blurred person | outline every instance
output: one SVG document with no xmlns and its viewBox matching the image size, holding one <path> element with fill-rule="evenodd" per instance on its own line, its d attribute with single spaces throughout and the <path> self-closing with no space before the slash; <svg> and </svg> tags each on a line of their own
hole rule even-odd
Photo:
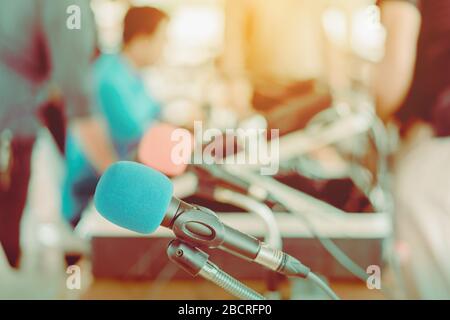
<svg viewBox="0 0 450 320">
<path fill-rule="evenodd" d="M 257 108 L 260 103 L 253 103 L 254 96 L 261 97 L 262 103 L 272 100 L 280 100 L 292 98 L 297 94 L 309 89 L 312 83 L 307 80 L 314 79 L 323 80 L 325 75 L 324 64 L 325 55 L 324 48 L 324 35 L 322 25 L 322 14 L 328 2 L 324 0 L 268 0 L 264 1 L 254 0 L 228 0 L 225 5 L 225 28 L 224 51 L 220 61 L 221 68 L 228 84 L 228 90 L 229 104 L 244 117 L 250 113 L 254 104 Z"/>
<path fill-rule="evenodd" d="M 106 122 L 109 134 L 120 157 L 124 159 L 131 156 L 141 137 L 159 116 L 160 107 L 157 101 L 152 97 L 145 84 L 141 72 L 156 63 L 161 58 L 165 42 L 168 17 L 164 12 L 152 7 L 132 7 L 126 14 L 124 21 L 123 40 L 123 46 L 120 52 L 115 54 L 102 54 L 94 64 L 94 89 L 99 112 Z M 62 203 L 63 218 L 75 228 L 94 193 L 98 178 L 95 169 L 78 144 L 69 133 L 66 145 L 66 176 L 63 184 Z"/>
<path fill-rule="evenodd" d="M 450 299 L 450 172 L 448 164 L 450 160 L 450 71 L 450 1 L 436 0 L 379 0 L 382 20 L 387 32 L 386 49 L 385 56 L 378 68 L 375 86 L 378 114 L 387 122 L 394 121 L 399 125 L 403 138 L 402 146 L 396 156 L 394 175 L 395 222 L 396 236 L 399 244 L 407 298 Z"/>
<path fill-rule="evenodd" d="M 313 117 L 332 105 L 331 86 L 327 39 L 323 26 L 323 16 L 329 6 L 335 4 L 350 12 L 362 5 L 368 0 L 349 1 L 309 0 L 230 0 L 225 2 L 225 28 L 224 51 L 219 63 L 225 79 L 230 106 L 244 119 L 254 112 L 261 113 L 266 119 L 268 128 L 278 130 L 280 136 L 304 129 Z M 328 146 L 309 153 L 308 157 L 325 171 L 331 172 L 335 168 L 343 167 L 344 160 L 334 147 Z M 335 192 L 332 200 L 327 194 L 326 188 L 317 188 L 315 180 L 308 178 L 301 179 L 296 175 L 290 178 L 298 189 L 310 191 L 316 189 L 315 197 L 320 194 L 328 200 L 339 204 L 343 207 L 350 203 L 350 198 L 340 192 Z M 360 195 L 360 190 L 350 181 L 328 177 L 322 185 L 333 186 L 344 193 Z M 358 204 L 358 210 L 367 210 L 366 201 L 353 201 Z"/>
<path fill-rule="evenodd" d="M 100 121 L 90 110 L 92 104 L 89 78 L 92 59 L 95 47 L 95 30 L 93 17 L 87 0 L 41 0 L 37 1 L 15 0 L 0 3 L 0 145 L 0 242 L 12 267 L 18 268 L 20 260 L 20 224 L 26 201 L 31 170 L 31 156 L 39 124 L 36 114 L 38 109 L 52 100 L 58 100 L 64 103 L 73 136 L 80 144 L 98 172 L 105 170 L 116 158 L 114 150 Z M 81 30 L 70 30 L 66 25 L 68 17 L 67 8 L 75 4 L 80 10 Z"/>
</svg>

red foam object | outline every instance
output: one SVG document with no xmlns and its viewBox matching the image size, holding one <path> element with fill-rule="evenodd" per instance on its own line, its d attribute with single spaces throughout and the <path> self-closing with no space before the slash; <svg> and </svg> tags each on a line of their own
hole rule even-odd
<svg viewBox="0 0 450 320">
<path fill-rule="evenodd" d="M 174 177 L 183 174 L 186 170 L 188 164 L 193 150 L 193 136 L 188 130 L 179 128 L 168 124 L 160 123 L 150 128 L 141 140 L 138 150 L 138 161 L 163 173 L 168 176 Z M 187 135 L 185 136 L 190 138 L 190 145 L 185 146 L 185 151 L 190 148 L 190 152 L 176 152 L 181 149 L 180 147 L 180 140 L 175 138 L 181 134 L 179 133 Z M 174 152 L 177 155 L 174 159 Z"/>
</svg>

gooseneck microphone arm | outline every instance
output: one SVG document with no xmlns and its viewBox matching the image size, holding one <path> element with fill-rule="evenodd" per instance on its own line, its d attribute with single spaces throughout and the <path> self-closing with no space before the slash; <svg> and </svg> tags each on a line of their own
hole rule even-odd
<svg viewBox="0 0 450 320">
<path fill-rule="evenodd" d="M 300 261 L 281 251 L 273 248 L 253 237 L 245 234 L 222 223 L 214 212 L 206 208 L 194 206 L 186 203 L 178 199 L 173 198 L 170 203 L 169 207 L 161 225 L 171 229 L 178 238 L 194 245 L 212 248 L 219 248 L 230 253 L 250 261 L 255 262 L 272 270 L 288 276 L 301 276 L 305 277 L 309 274 L 310 269 L 302 264 Z"/>
<path fill-rule="evenodd" d="M 167 251 L 169 259 L 194 277 L 199 275 L 215 284 L 234 296 L 243 300 L 265 300 L 265 297 L 241 283 L 222 270 L 213 263 L 209 261 L 209 257 L 206 253 L 195 247 L 177 239 L 170 242 Z"/>
</svg>

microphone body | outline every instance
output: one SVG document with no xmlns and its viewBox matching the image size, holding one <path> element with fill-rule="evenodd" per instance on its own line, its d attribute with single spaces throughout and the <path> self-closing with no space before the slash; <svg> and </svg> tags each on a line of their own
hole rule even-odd
<svg viewBox="0 0 450 320">
<path fill-rule="evenodd" d="M 287 275 L 301 275 L 306 276 L 310 270 L 296 259 L 281 251 L 273 248 L 254 237 L 243 233 L 222 223 L 214 212 L 206 208 L 195 206 L 173 197 L 161 224 L 160 225 L 171 229 L 178 238 L 187 242 L 200 246 L 212 248 L 219 248 L 232 254 L 257 263 L 271 270 Z"/>
</svg>

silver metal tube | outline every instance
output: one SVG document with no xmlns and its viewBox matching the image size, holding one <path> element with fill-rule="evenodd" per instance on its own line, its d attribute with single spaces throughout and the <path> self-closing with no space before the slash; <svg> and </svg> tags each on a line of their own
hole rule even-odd
<svg viewBox="0 0 450 320">
<path fill-rule="evenodd" d="M 243 300 L 265 300 L 265 297 L 248 287 L 243 284 L 229 275 L 225 272 L 221 270 L 215 265 L 208 261 L 204 267 L 200 270 L 199 275 L 208 280 L 212 282 L 223 289 L 227 292 L 236 297 Z"/>
</svg>

